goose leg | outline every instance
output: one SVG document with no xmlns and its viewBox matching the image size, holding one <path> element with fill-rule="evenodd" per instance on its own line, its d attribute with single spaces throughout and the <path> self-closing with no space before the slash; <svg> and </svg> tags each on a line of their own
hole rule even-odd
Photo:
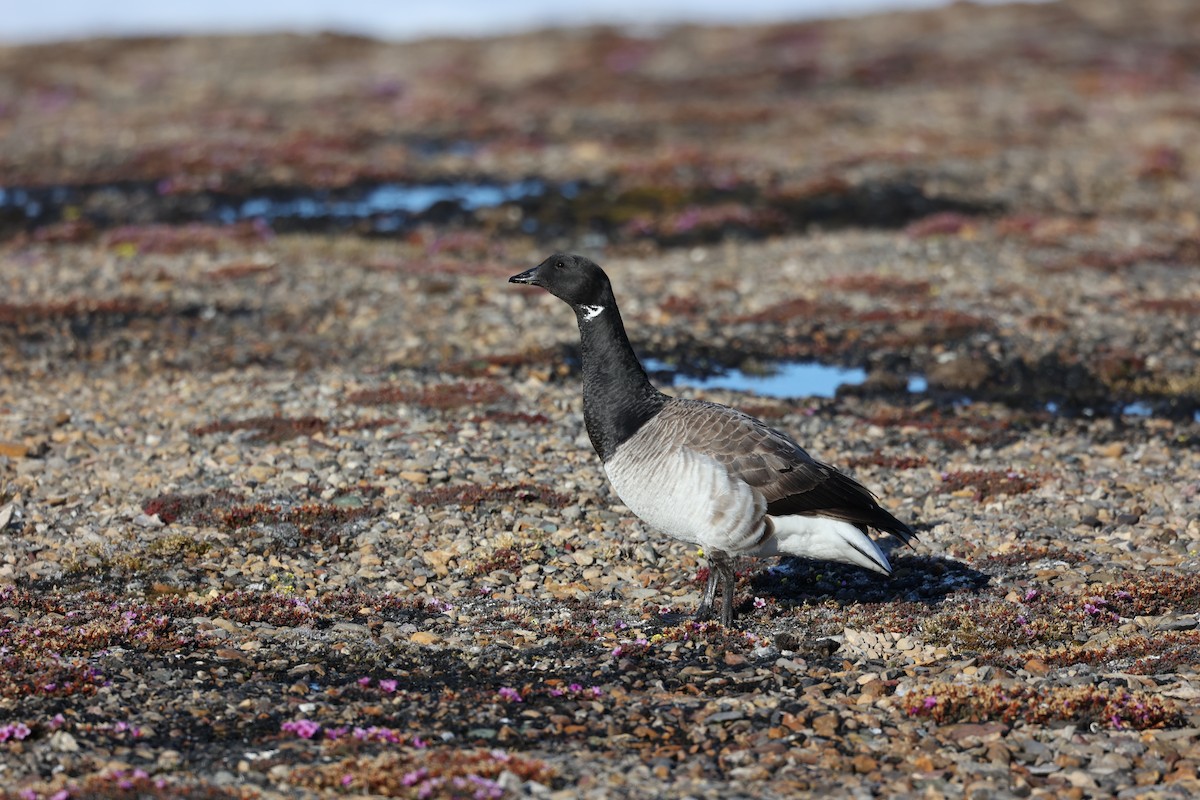
<svg viewBox="0 0 1200 800">
<path fill-rule="evenodd" d="M 711 619 L 713 615 L 713 607 L 718 577 L 718 571 L 710 559 L 709 571 L 702 599 L 695 616 L 696 621 L 705 621 Z"/>
<path fill-rule="evenodd" d="M 710 564 L 710 574 L 718 574 L 722 585 L 722 603 L 720 617 L 722 625 L 729 626 L 733 624 L 733 603 L 736 580 L 733 558 L 721 551 L 714 550 L 711 555 Z"/>
<path fill-rule="evenodd" d="M 712 549 L 708 552 L 709 560 L 709 572 L 703 596 L 695 616 L 696 621 L 710 620 L 714 615 L 714 604 L 718 580 L 722 588 L 722 602 L 720 612 L 720 620 L 723 625 L 730 626 L 733 620 L 733 602 L 736 579 L 733 558 L 723 551 Z"/>
</svg>

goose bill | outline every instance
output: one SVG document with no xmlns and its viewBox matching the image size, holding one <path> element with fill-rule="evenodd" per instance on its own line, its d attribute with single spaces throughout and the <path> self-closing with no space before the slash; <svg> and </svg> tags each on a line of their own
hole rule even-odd
<svg viewBox="0 0 1200 800">
<path fill-rule="evenodd" d="M 519 274 L 513 276 L 508 279 L 508 282 L 517 284 L 534 285 L 536 286 L 540 284 L 537 278 L 537 268 L 535 267 Z"/>
</svg>

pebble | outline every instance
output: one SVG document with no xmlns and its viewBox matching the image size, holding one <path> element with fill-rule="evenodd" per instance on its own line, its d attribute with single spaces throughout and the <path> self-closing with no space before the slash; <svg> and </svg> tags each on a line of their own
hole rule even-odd
<svg viewBox="0 0 1200 800">
<path fill-rule="evenodd" d="M 639 88 L 623 112 L 604 98 L 629 82 L 621 70 L 596 71 L 578 99 L 553 95 L 582 41 L 550 32 L 533 51 L 521 37 L 424 48 L 355 43 L 348 61 L 335 41 L 275 40 L 222 55 L 220 37 L 142 48 L 138 70 L 99 68 L 88 44 L 63 53 L 15 48 L 6 59 L 55 64 L 55 85 L 92 88 L 53 107 L 54 124 L 70 133 L 69 158 L 54 150 L 48 186 L 141 148 L 164 115 L 181 121 L 176 144 L 200 160 L 170 173 L 228 180 L 196 121 L 213 115 L 194 98 L 226 97 L 238 154 L 275 152 L 282 136 L 295 158 L 260 158 L 238 181 L 294 185 L 317 163 L 330 186 L 400 169 L 413 128 L 465 115 L 496 141 L 479 151 L 422 154 L 418 172 L 580 180 L 578 155 L 597 176 L 666 175 L 672 197 L 649 196 L 630 226 L 669 224 L 713 169 L 706 156 L 676 170 L 679 131 L 722 125 L 723 181 L 803 198 L 806 177 L 827 167 L 849 203 L 908 181 L 882 152 L 915 157 L 930 195 L 983 197 L 1006 211 L 897 229 L 850 225 L 677 247 L 621 233 L 589 240 L 617 282 L 626 324 L 647 353 L 837 360 L 869 367 L 874 388 L 901 387 L 915 371 L 976 398 L 860 393 L 779 401 L 683 382 L 671 391 L 756 409 L 819 457 L 848 467 L 921 534 L 913 549 L 892 549 L 893 579 L 828 565 L 744 560 L 738 566 L 739 629 L 692 624 L 706 560 L 636 520 L 612 493 L 585 434 L 570 311 L 503 278 L 539 258 L 537 236 L 509 237 L 507 217 L 424 224 L 395 237 L 291 233 L 241 239 L 225 228 L 133 225 L 129 229 L 59 242 L 9 236 L 4 308 L 76 298 L 141 298 L 166 310 L 55 321 L 30 331 L 0 320 L 0 607 L 13 666 L 31 665 L 6 719 L 34 731 L 0 753 L 6 784 L 48 798 L 74 781 L 111 794 L 106 766 L 144 770 L 181 791 L 290 797 L 385 792 L 421 768 L 486 766 L 505 793 L 553 796 L 1194 796 L 1200 680 L 1194 658 L 1200 518 L 1198 426 L 1185 415 L 1064 415 L 986 399 L 990 392 L 1045 388 L 1045 362 L 1149 396 L 1197 374 L 1194 302 L 1195 179 L 1138 173 L 1144 147 L 1186 139 L 1187 92 L 1127 64 L 1117 79 L 1155 84 L 1096 111 L 1085 74 L 1028 58 L 1028 30 L 1066 36 L 1081 63 L 1108 63 L 1110 30 L 1130 30 L 1129 52 L 1156 52 L 1190 23 L 1165 7 L 1110 6 L 1105 25 L 1072 27 L 1041 6 L 945 11 L 948 32 L 966 25 L 996 74 L 1038 74 L 1015 94 L 999 81 L 981 108 L 977 83 L 945 69 L 961 36 L 927 37 L 913 78 L 870 55 L 904 44 L 875 23 L 819 22 L 822 90 L 804 97 L 816 161 L 798 161 L 771 80 L 730 83 L 705 106 L 706 53 L 739 53 L 747 75 L 779 75 L 779 36 L 761 29 L 687 30 L 630 41 L 585 36 L 587 57 L 633 61 Z M 34 171 L 46 147 L 44 116 L 19 107 L 0 157 Z M 548 143 L 489 121 L 497 97 L 521 113 L 525 87 L 554 112 Z M 337 96 L 340 137 L 321 137 L 318 160 L 307 160 L 315 92 Z M 435 745 L 334 744 L 330 729 L 388 727 Z M 144 93 L 157 110 L 116 125 L 90 125 L 98 97 L 122 97 L 135 112 Z M 670 122 L 652 137 L 639 136 L 640 103 L 666 85 L 681 99 L 642 116 Z M 360 390 L 399 386 L 428 401 L 357 402 Z M 298 429 L 202 431 L 261 418 L 293 421 Z M 364 69 L 388 62 L 399 77 L 399 100 Z M 284 96 L 265 126 L 243 98 Z M 370 133 L 397 101 L 395 141 Z M 940 137 L 934 147 L 910 117 L 915 102 Z M 996 109 L 1021 109 L 1022 138 L 995 133 L 1014 121 Z M 323 727 L 309 740 L 279 726 L 304 720 Z M 290 70 L 255 70 L 251 51 Z M 868 77 L 841 93 L 839 71 Z M 612 129 L 601 146 L 571 136 Z M 1141 731 L 1133 723 L 1162 709 L 1165 719 Z M 1076 699 L 1109 697 L 1106 713 Z M 1071 146 L 1045 132 L 1066 124 Z M 118 722 L 154 733 L 123 737 Z"/>
</svg>

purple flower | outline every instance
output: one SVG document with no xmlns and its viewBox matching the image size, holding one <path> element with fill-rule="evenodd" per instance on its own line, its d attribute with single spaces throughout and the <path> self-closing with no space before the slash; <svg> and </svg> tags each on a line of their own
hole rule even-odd
<svg viewBox="0 0 1200 800">
<path fill-rule="evenodd" d="M 421 768 L 414 771 L 409 772 L 402 776 L 401 781 L 403 786 L 413 786 L 422 781 L 428 776 L 428 772 L 425 768 Z"/>
<path fill-rule="evenodd" d="M 358 686 L 365 688 L 371 684 L 372 680 L 369 676 L 364 676 L 357 679 Z"/>
<path fill-rule="evenodd" d="M 932 696 L 927 696 L 924 700 L 922 705 L 925 710 L 929 710 L 933 708 L 937 705 L 938 701 L 936 697 Z"/>
<path fill-rule="evenodd" d="M 396 691 L 398 683 L 393 679 L 381 679 L 378 683 L 379 688 L 386 693 L 392 693 Z"/>
<path fill-rule="evenodd" d="M 345 774 L 341 779 L 341 785 L 344 787 L 349 787 L 352 783 L 354 779 L 352 774 Z"/>
<path fill-rule="evenodd" d="M 1035 599 L 1039 596 L 1038 590 L 1034 589 L 1029 589 L 1025 594 L 1023 600 L 1025 602 L 1029 602 Z"/>
<path fill-rule="evenodd" d="M 22 740 L 28 737 L 32 731 L 25 723 L 11 723 L 0 727 L 0 742 L 6 741 L 10 739 L 18 740 Z"/>
<path fill-rule="evenodd" d="M 755 608 L 758 609 L 764 608 L 767 604 L 766 600 L 760 597 L 755 597 L 753 603 Z"/>
<path fill-rule="evenodd" d="M 497 783 L 491 780 L 475 775 L 469 775 L 466 780 L 477 787 L 473 797 L 477 800 L 496 800 L 502 797 L 504 792 L 501 786 Z"/>
<path fill-rule="evenodd" d="M 501 687 L 498 691 L 498 695 L 504 700 L 511 702 L 522 702 L 522 698 L 518 690 L 510 687 Z"/>
<path fill-rule="evenodd" d="M 583 687 L 577 683 L 571 683 L 568 687 L 569 690 L 574 693 L 581 692 Z"/>
<path fill-rule="evenodd" d="M 591 686 L 590 690 L 593 696 L 597 698 L 603 695 L 603 690 L 598 686 Z"/>
<path fill-rule="evenodd" d="M 311 720 L 305 719 L 285 722 L 281 725 L 281 730 L 294 733 L 298 736 L 305 739 L 311 739 L 321 730 L 321 725 Z"/>
</svg>

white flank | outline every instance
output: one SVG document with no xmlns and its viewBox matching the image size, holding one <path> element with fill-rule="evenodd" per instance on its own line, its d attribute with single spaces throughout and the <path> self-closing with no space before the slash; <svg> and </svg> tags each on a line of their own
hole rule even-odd
<svg viewBox="0 0 1200 800">
<path fill-rule="evenodd" d="M 621 501 L 640 518 L 653 527 L 675 538 L 734 554 L 744 553 L 748 544 L 757 541 L 761 533 L 765 502 L 750 486 L 731 477 L 729 471 L 712 457 L 686 448 L 663 448 L 658 440 L 638 434 L 618 448 L 616 455 L 603 466 Z"/>
<path fill-rule="evenodd" d="M 887 575 L 891 575 L 892 569 L 886 556 L 871 538 L 850 523 L 827 518 L 789 515 L 770 518 L 775 528 L 774 536 L 770 537 L 754 555 L 763 556 L 788 554 L 816 559 L 834 561 L 857 565 Z"/>
</svg>

